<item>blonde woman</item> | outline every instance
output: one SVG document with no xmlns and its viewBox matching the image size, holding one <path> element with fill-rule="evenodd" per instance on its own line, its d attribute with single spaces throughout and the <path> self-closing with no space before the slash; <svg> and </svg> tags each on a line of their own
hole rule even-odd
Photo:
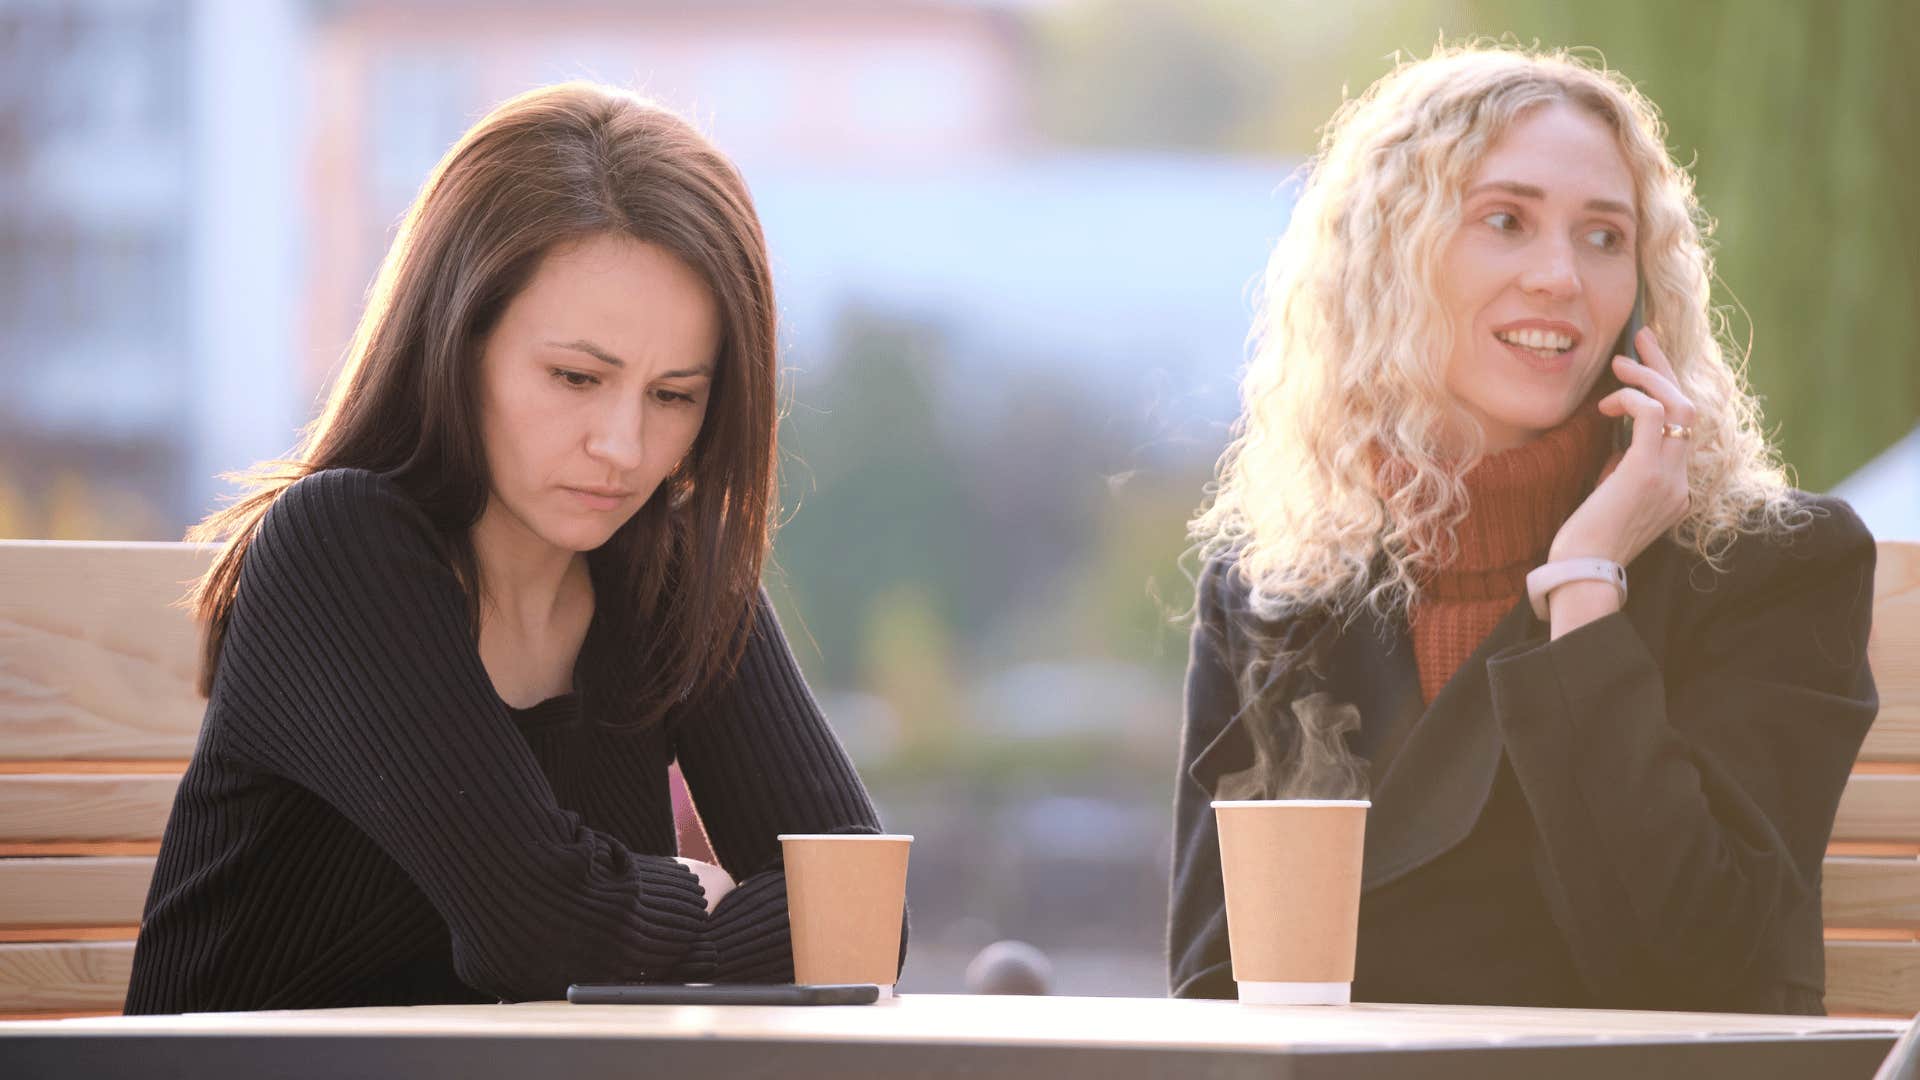
<svg viewBox="0 0 1920 1080">
<path fill-rule="evenodd" d="M 1878 705 L 1865 655 L 1874 554 L 1871 537 L 1845 504 L 1792 490 L 1762 434 L 1759 412 L 1709 306 L 1708 223 L 1649 103 L 1625 80 L 1566 54 L 1451 47 L 1395 70 L 1334 116 L 1266 278 L 1240 424 L 1193 532 L 1204 560 L 1189 670 L 1176 814 L 1169 971 L 1175 996 L 1234 996 L 1210 799 L 1222 777 L 1257 768 L 1256 732 L 1291 738 L 1290 705 L 1320 691 L 1361 713 L 1350 743 L 1371 786 L 1354 997 L 1365 1000 L 1819 1013 L 1824 1009 L 1819 867 L 1845 776 Z"/>
</svg>

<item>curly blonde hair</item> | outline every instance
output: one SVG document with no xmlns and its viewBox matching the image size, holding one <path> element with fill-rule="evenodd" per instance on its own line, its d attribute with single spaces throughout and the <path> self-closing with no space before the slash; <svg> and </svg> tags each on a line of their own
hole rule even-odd
<svg viewBox="0 0 1920 1080">
<path fill-rule="evenodd" d="M 1806 516 L 1761 428 L 1758 405 L 1744 382 L 1745 355 L 1728 336 L 1725 314 L 1710 307 L 1712 223 L 1697 204 L 1691 176 L 1669 156 L 1658 110 L 1623 76 L 1569 53 L 1476 43 L 1438 47 L 1427 59 L 1406 61 L 1337 111 L 1325 130 L 1284 236 L 1268 262 L 1241 388 L 1243 411 L 1190 533 L 1202 562 L 1230 553 L 1256 612 L 1402 610 L 1417 596 L 1424 572 L 1447 561 L 1468 508 L 1462 479 L 1485 447 L 1478 425 L 1450 403 L 1439 358 L 1450 355 L 1453 330 L 1433 288 L 1445 246 L 1459 223 L 1464 189 L 1483 157 L 1522 113 L 1549 102 L 1567 102 L 1590 111 L 1613 130 L 1635 184 L 1646 314 L 1697 413 L 1689 479 L 1692 506 L 1671 537 L 1714 569 L 1742 533 L 1785 534 Z M 1392 484 L 1379 481 L 1381 460 L 1397 461 Z M 1436 448 L 1465 444 L 1464 457 Z"/>
</svg>

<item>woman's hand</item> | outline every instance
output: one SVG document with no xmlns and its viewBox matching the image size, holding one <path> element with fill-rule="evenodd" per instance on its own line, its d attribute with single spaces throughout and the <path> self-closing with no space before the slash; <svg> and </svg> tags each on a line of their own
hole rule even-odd
<svg viewBox="0 0 1920 1080">
<path fill-rule="evenodd" d="M 1550 547 L 1549 560 L 1589 557 L 1611 560 L 1624 566 L 1685 517 L 1689 504 L 1688 463 L 1692 447 L 1691 430 L 1696 418 L 1694 406 L 1681 391 L 1671 365 L 1650 329 L 1642 328 L 1634 338 L 1645 364 L 1617 356 L 1612 359 L 1613 371 L 1624 385 L 1598 402 L 1599 411 L 1611 417 L 1631 416 L 1634 423 L 1632 441 L 1624 455 L 1562 526 Z M 1581 581 L 1554 590 L 1548 601 L 1553 638 L 1620 608 L 1617 594 L 1608 583 Z M 1663 429 L 1670 424 L 1690 429 L 1687 435 L 1667 434 Z"/>
<path fill-rule="evenodd" d="M 722 898 L 735 887 L 735 883 L 724 869 L 714 864 L 677 856 L 676 860 L 697 876 L 704 892 L 707 911 L 710 915 Z"/>
</svg>

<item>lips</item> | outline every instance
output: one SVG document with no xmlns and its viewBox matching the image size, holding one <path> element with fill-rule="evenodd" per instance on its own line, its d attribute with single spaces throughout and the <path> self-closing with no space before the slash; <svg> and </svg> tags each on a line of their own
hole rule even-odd
<svg viewBox="0 0 1920 1080">
<path fill-rule="evenodd" d="M 618 508 L 633 496 L 632 492 L 618 489 L 566 486 L 563 490 L 567 491 L 588 509 L 599 511 L 610 511 Z"/>
</svg>

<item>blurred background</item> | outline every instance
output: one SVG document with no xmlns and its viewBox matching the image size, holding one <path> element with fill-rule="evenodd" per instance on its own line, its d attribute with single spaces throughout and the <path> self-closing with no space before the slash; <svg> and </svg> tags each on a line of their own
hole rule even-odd
<svg viewBox="0 0 1920 1080">
<path fill-rule="evenodd" d="M 1180 567 L 1184 528 L 1232 422 L 1253 284 L 1289 213 L 1289 181 L 1335 106 L 1391 68 L 1393 54 L 1477 34 L 1595 48 L 1660 103 L 1717 229 L 1721 298 L 1800 486 L 1848 495 L 1882 537 L 1920 540 L 1920 77 L 1903 47 L 1920 40 L 1920 7 L 1907 0 L 1552 3 L 1541 0 L 703 0 L 542 0 L 541 4 L 395 0 L 0 0 L 0 537 L 175 540 L 226 491 L 216 475 L 285 452 L 322 399 L 398 217 L 437 158 L 490 105 L 529 86 L 583 76 L 636 87 L 692 116 L 738 159 L 757 197 L 773 253 L 792 403 L 782 433 L 786 521 L 768 581 L 803 665 L 895 830 L 917 833 L 910 888 L 916 930 L 903 990 L 956 991 L 968 958 L 993 939 L 1023 938 L 1048 953 L 1058 993 L 1164 994 L 1162 953 L 1172 785 L 1190 586 Z"/>
</svg>

